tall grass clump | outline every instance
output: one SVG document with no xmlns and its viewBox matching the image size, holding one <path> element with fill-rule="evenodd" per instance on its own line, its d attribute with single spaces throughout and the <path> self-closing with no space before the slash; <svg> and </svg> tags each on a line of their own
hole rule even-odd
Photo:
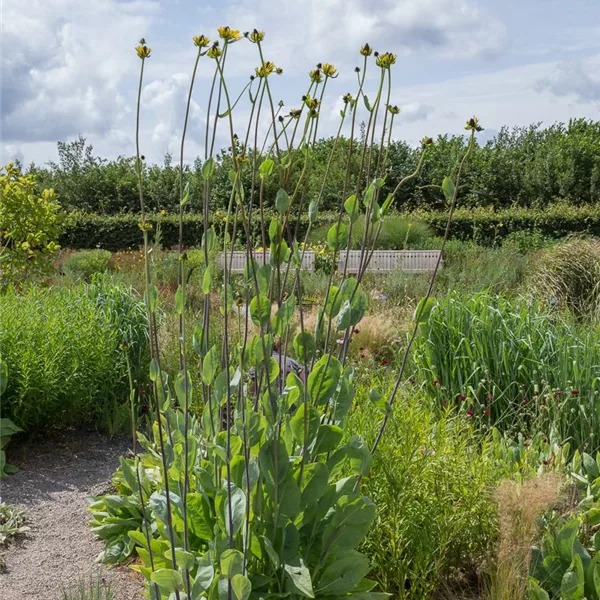
<svg viewBox="0 0 600 600">
<path fill-rule="evenodd" d="M 228 26 L 219 28 L 216 43 L 201 34 L 192 39 L 197 49 L 184 113 L 179 163 L 179 261 L 174 303 L 177 320 L 177 365 L 168 370 L 163 355 L 158 315 L 162 301 L 153 271 L 149 243 L 152 227 L 146 208 L 143 183 L 146 172 L 139 129 L 144 72 L 152 51 L 143 38 L 136 50 L 141 61 L 136 112 L 136 164 L 144 254 L 145 302 L 149 325 L 152 426 L 149 435 L 133 438 L 134 456 L 123 460 L 115 479 L 119 495 L 100 498 L 92 502 L 93 530 L 106 544 L 104 559 L 116 563 L 135 553 L 142 559 L 135 567 L 145 578 L 150 598 L 216 597 L 243 600 L 253 597 L 327 598 L 338 597 L 382 598 L 368 574 L 371 560 L 357 549 L 375 517 L 375 504 L 361 491 L 360 480 L 369 474 L 373 454 L 387 424 L 384 416 L 371 449 L 359 434 L 348 436 L 348 417 L 355 397 L 354 370 L 347 362 L 349 345 L 369 305 L 362 281 L 390 209 L 406 183 L 419 175 L 433 141 L 424 138 L 415 170 L 390 184 L 391 191 L 383 198 L 389 163 L 388 151 L 398 108 L 391 103 L 393 53 L 377 53 L 367 44 L 361 48 L 356 91 L 344 95 L 338 130 L 332 145 L 333 154 L 345 125 L 350 132 L 344 159 L 346 170 L 337 199 L 337 219 L 326 234 L 326 251 L 333 265 L 340 254 L 349 250 L 354 229 L 362 230 L 360 264 L 356 276 L 331 270 L 312 330 L 308 330 L 304 318 L 305 296 L 300 270 L 312 227 L 317 222 L 331 161 L 327 162 L 319 193 L 307 194 L 325 90 L 338 71 L 331 63 L 320 63 L 311 70 L 300 104 L 288 111 L 275 101 L 270 81 L 284 71 L 266 57 L 263 32 L 255 30 L 244 35 Z M 182 161 L 196 73 L 201 60 L 214 72 L 207 93 L 201 195 L 194 194 Z M 194 284 L 187 279 L 189 257 L 184 248 L 184 217 L 191 209 L 202 215 L 204 268 L 201 284 L 202 306 L 189 341 L 189 300 Z M 226 74 L 239 49 L 247 57 L 251 49 L 258 63 L 245 87 L 234 90 Z M 228 183 L 215 180 L 217 129 L 230 141 L 232 157 Z M 469 121 L 470 141 L 455 176 L 445 178 L 442 186 L 453 213 L 462 166 L 480 128 L 475 117 Z M 228 203 L 219 236 L 210 219 L 216 185 L 227 185 Z M 243 286 L 232 279 L 230 261 L 236 238 L 245 240 L 246 264 Z M 265 190 L 275 187 L 275 213 L 267 218 Z M 374 93 L 366 94 L 367 71 L 376 69 Z M 202 365 L 198 388 L 191 382 L 191 364 Z M 308 216 L 308 228 L 301 237 L 297 226 L 300 215 Z M 260 231 L 261 250 L 254 250 L 251 231 Z M 201 411 L 194 411 L 194 395 L 201 397 Z M 292 352 L 298 361 L 291 368 L 287 360 Z M 356 124 L 366 119 L 359 140 Z M 263 265 L 267 248 L 271 259 Z M 132 405 L 137 391 L 131 386 Z M 222 335 L 215 342 L 215 327 Z"/>
<path fill-rule="evenodd" d="M 3 361 L 7 366 L 8 384 L 2 398 L 3 414 L 28 432 L 78 425 L 93 424 L 101 413 L 105 403 L 114 401 L 127 402 L 127 359 L 138 371 L 146 360 L 146 318 L 139 301 L 128 291 L 98 280 L 89 286 L 81 284 L 72 290 L 29 286 L 18 292 L 13 289 L 6 290 L 2 297 L 2 310 L 0 314 L 0 343 Z M 130 348 L 126 352 L 123 348 L 124 344 Z"/>
<path fill-rule="evenodd" d="M 542 255 L 530 280 L 531 289 L 533 294 L 543 300 L 549 307 L 569 310 L 579 317 L 590 319 L 600 322 L 600 240 L 592 238 L 583 238 L 574 237 L 545 251 Z"/>
<path fill-rule="evenodd" d="M 75 280 L 80 280 L 89 281 L 94 274 L 103 273 L 108 270 L 112 254 L 108 250 L 98 249 L 94 250 L 85 250 L 74 253 L 68 256 L 63 262 L 61 266 L 61 271 L 66 275 L 71 277 Z"/>
<path fill-rule="evenodd" d="M 600 328 L 580 326 L 570 315 L 550 313 L 542 305 L 523 298 L 513 300 L 487 293 L 480 293 L 469 298 L 454 293 L 438 302 L 421 328 L 414 356 L 417 368 L 426 382 L 426 387 L 442 405 L 456 404 L 467 418 L 474 418 L 513 432 L 536 429 L 552 433 L 555 439 L 572 442 L 575 447 L 593 451 L 600 445 L 598 434 L 600 423 Z"/>
</svg>

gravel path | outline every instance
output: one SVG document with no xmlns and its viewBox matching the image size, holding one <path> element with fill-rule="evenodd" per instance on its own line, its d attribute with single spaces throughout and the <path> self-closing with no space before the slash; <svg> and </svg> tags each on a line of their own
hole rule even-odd
<svg viewBox="0 0 600 600">
<path fill-rule="evenodd" d="M 95 433 L 70 432 L 61 437 L 17 449 L 9 453 L 9 462 L 18 466 L 20 471 L 2 482 L 0 494 L 4 502 L 24 507 L 27 512 L 27 524 L 31 529 L 28 534 L 9 546 L 5 553 L 6 571 L 0 573 L 0 597 L 4 600 L 60 600 L 62 588 L 99 573 L 105 574 L 111 581 L 116 600 L 137 600 L 143 597 L 141 583 L 134 573 L 126 567 L 107 569 L 94 561 L 103 548 L 87 527 L 90 518 L 86 498 L 106 492 L 112 474 L 118 465 L 118 458 L 129 448 L 128 439 L 108 439 Z"/>
</svg>

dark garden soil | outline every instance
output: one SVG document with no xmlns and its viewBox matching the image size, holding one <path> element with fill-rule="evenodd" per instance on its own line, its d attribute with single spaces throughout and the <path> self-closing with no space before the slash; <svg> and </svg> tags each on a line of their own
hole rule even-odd
<svg viewBox="0 0 600 600">
<path fill-rule="evenodd" d="M 104 575 L 110 580 L 117 600 L 136 600 L 143 597 L 143 586 L 136 574 L 126 567 L 108 569 L 95 561 L 102 548 L 102 543 L 95 539 L 87 524 L 91 518 L 86 505 L 88 497 L 102 494 L 110 489 L 110 479 L 118 464 L 119 456 L 127 452 L 131 444 L 127 438 L 109 439 L 93 432 L 69 432 L 64 435 L 43 441 L 30 442 L 19 447 L 10 448 L 9 462 L 19 467 L 19 472 L 2 481 L 0 493 L 3 502 L 25 508 L 30 531 L 9 546 L 5 553 L 6 569 L 0 573 L 0 599 L 5 600 L 53 600 L 62 598 L 62 590 L 84 579 Z"/>
</svg>

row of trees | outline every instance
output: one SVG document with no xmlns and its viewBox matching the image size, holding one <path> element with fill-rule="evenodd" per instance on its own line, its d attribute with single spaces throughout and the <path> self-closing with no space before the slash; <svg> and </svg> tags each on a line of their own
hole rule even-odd
<svg viewBox="0 0 600 600">
<path fill-rule="evenodd" d="M 498 209 L 514 206 L 537 208 L 559 200 L 565 200 L 575 205 L 592 204 L 600 201 L 600 122 L 579 119 L 545 128 L 538 124 L 520 128 L 503 128 L 494 139 L 476 147 L 463 176 L 462 207 L 493 206 Z M 129 157 L 107 160 L 94 156 L 92 147 L 81 137 L 75 141 L 58 143 L 59 160 L 44 167 L 30 166 L 26 171 L 37 174 L 39 188 L 55 188 L 65 209 L 110 214 L 138 212 L 139 205 L 134 159 Z M 462 136 L 439 136 L 419 177 L 405 187 L 397 208 L 404 210 L 443 208 L 443 195 L 437 185 L 452 168 L 465 148 L 466 138 Z M 348 140 L 340 139 L 334 153 L 328 177 L 324 176 L 334 139 L 323 139 L 315 145 L 311 173 L 307 184 L 309 197 L 317 195 L 325 181 L 322 209 L 329 210 L 338 207 L 345 174 Z M 170 212 L 177 209 L 179 200 L 179 168 L 168 153 L 162 165 L 147 165 L 144 178 L 145 194 L 148 210 Z M 387 185 L 391 191 L 399 179 L 416 168 L 419 151 L 401 140 L 390 146 Z M 213 209 L 225 209 L 229 200 L 231 157 L 231 150 L 223 150 L 217 157 L 212 192 Z M 196 206 L 201 206 L 201 160 L 197 159 L 192 165 L 185 165 L 185 171 Z M 265 182 L 264 203 L 268 208 L 273 204 L 277 185 Z M 248 192 L 251 187 L 252 168 L 245 169 L 244 186 Z M 359 172 L 360 151 L 352 156 L 356 164 L 351 172 Z"/>
</svg>

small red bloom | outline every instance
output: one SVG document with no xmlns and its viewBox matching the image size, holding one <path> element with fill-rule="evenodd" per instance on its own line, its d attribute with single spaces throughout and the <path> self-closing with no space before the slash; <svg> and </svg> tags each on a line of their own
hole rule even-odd
<svg viewBox="0 0 600 600">
<path fill-rule="evenodd" d="M 464 401 L 466 400 L 466 396 L 462 395 L 459 396 L 460 401 Z"/>
<path fill-rule="evenodd" d="M 560 391 L 555 391 L 555 395 L 557 396 L 561 396 L 562 394 L 562 392 Z"/>
<path fill-rule="evenodd" d="M 434 386 L 438 386 L 439 385 L 439 381 L 438 380 L 434 380 L 433 383 Z"/>
<path fill-rule="evenodd" d="M 493 396 L 489 395 L 487 397 L 486 395 L 486 400 L 489 404 L 490 403 L 493 401 Z"/>
<path fill-rule="evenodd" d="M 535 393 L 534 391 L 534 396 L 537 397 L 540 395 L 538 391 L 536 391 Z"/>
<path fill-rule="evenodd" d="M 485 409 L 483 412 L 484 417 L 485 416 L 489 416 L 490 415 L 490 411 L 489 409 Z"/>
<path fill-rule="evenodd" d="M 578 391 L 580 390 L 571 390 L 571 394 L 575 396 L 578 396 L 580 392 Z"/>
<path fill-rule="evenodd" d="M 386 359 L 382 359 L 380 364 L 382 365 L 380 366 L 386 366 L 388 365 L 388 361 Z"/>
<path fill-rule="evenodd" d="M 551 464 L 552 460 L 550 459 L 546 459 L 548 460 L 543 460 L 543 464 L 546 466 Z"/>
<path fill-rule="evenodd" d="M 474 411 L 470 409 L 469 409 L 466 414 L 470 417 L 474 416 Z"/>
<path fill-rule="evenodd" d="M 528 400 L 527 397 L 523 397 L 522 399 L 522 403 L 525 404 L 527 404 Z"/>
<path fill-rule="evenodd" d="M 361 353 L 360 356 L 361 359 L 363 359 L 367 356 L 363 353 Z"/>
<path fill-rule="evenodd" d="M 415 382 L 415 378 L 411 376 L 409 379 L 409 383 L 413 384 L 414 386 Z"/>
<path fill-rule="evenodd" d="M 357 328 L 356 327 L 353 331 L 354 334 L 359 334 L 360 332 L 361 331 Z"/>
</svg>

